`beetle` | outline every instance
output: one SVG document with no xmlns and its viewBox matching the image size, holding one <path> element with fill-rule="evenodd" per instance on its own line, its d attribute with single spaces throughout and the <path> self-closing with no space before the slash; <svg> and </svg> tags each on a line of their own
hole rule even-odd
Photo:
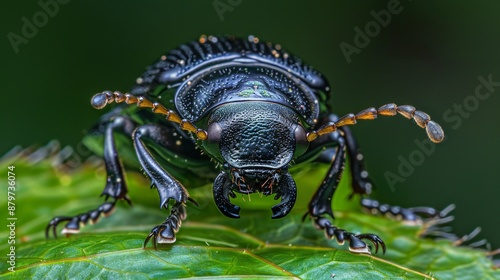
<svg viewBox="0 0 500 280">
<path fill-rule="evenodd" d="M 123 134 L 132 140 L 137 158 L 141 167 L 159 193 L 160 207 L 171 208 L 165 221 L 153 228 L 145 240 L 144 247 L 152 240 L 155 250 L 158 243 L 174 243 L 182 221 L 186 218 L 186 202 L 190 201 L 196 204 L 184 186 L 171 174 L 188 174 L 195 175 L 214 174 L 213 195 L 217 207 L 226 217 L 239 218 L 240 207 L 231 203 L 231 199 L 236 197 L 235 193 L 273 195 L 282 201 L 272 207 L 272 219 L 285 217 L 295 205 L 298 188 L 288 170 L 292 164 L 322 162 L 330 164 L 327 174 L 310 201 L 307 214 L 317 228 L 324 231 L 326 236 L 342 244 L 347 241 L 352 252 L 371 253 L 371 248 L 365 241 L 373 243 L 377 254 L 380 245 L 385 253 L 385 242 L 375 234 L 356 234 L 333 225 L 332 199 L 344 168 L 346 155 L 350 158 L 353 194 L 363 195 L 362 206 L 374 212 L 389 213 L 410 222 L 417 222 L 423 217 L 439 217 L 442 213 L 430 207 L 404 208 L 382 204 L 368 196 L 371 192 L 373 183 L 368 176 L 360 149 L 352 133 L 347 126 L 356 124 L 357 120 L 372 120 L 380 116 L 393 116 L 399 113 L 425 129 L 431 141 L 438 143 L 444 139 L 444 131 L 427 114 L 409 105 L 398 106 L 392 103 L 339 117 L 333 113 L 327 102 L 331 94 L 330 86 L 322 74 L 283 49 L 280 45 L 262 42 L 256 37 L 238 38 L 230 36 L 201 36 L 199 40 L 184 44 L 162 56 L 139 77 L 129 93 L 105 91 L 92 96 L 91 103 L 94 108 L 101 109 L 112 102 L 123 103 L 101 119 L 104 137 L 104 160 L 107 176 L 103 193 L 107 200 L 95 209 L 73 217 L 61 216 L 50 220 L 45 232 L 48 239 L 51 228 L 55 237 L 58 223 L 67 222 L 61 233 L 66 234 L 78 233 L 81 225 L 96 221 L 102 215 L 109 215 L 119 199 L 130 203 L 123 164 L 118 154 L 114 134 Z M 163 98 L 169 94 L 173 95 L 173 99 Z"/>
</svg>

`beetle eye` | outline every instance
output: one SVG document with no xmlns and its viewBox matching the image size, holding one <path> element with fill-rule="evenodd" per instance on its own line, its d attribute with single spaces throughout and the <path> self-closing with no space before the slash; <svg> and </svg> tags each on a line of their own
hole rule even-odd
<svg viewBox="0 0 500 280">
<path fill-rule="evenodd" d="M 208 136 L 206 140 L 204 142 L 203 140 L 203 145 L 206 151 L 212 155 L 216 157 L 221 157 L 219 144 L 221 137 L 222 128 L 219 124 L 218 122 L 213 122 L 208 126 L 207 131 Z"/>
<path fill-rule="evenodd" d="M 305 129 L 299 124 L 295 128 L 294 132 L 296 144 L 294 155 L 295 158 L 300 156 L 306 152 L 309 146 L 309 142 L 307 140 L 307 133 Z"/>
</svg>

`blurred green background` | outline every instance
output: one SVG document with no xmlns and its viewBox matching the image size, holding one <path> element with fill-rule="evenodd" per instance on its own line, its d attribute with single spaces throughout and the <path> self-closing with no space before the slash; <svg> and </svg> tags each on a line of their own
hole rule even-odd
<svg viewBox="0 0 500 280">
<path fill-rule="evenodd" d="M 500 184 L 498 177 L 500 169 L 500 131 L 499 127 L 500 87 L 491 87 L 492 93 L 482 101 L 474 97 L 480 76 L 500 82 L 500 26 L 498 1 L 459 2 L 455 1 L 367 1 L 353 3 L 346 1 L 276 1 L 251 0 L 179 1 L 69 1 L 65 4 L 46 0 L 40 3 L 58 3 L 58 10 L 48 15 L 37 1 L 3 1 L 1 15 L 1 77 L 0 89 L 3 107 L 0 111 L 0 155 L 16 146 L 43 145 L 56 138 L 64 145 L 77 146 L 84 134 L 102 113 L 92 108 L 88 102 L 94 93 L 109 89 L 127 91 L 144 69 L 166 51 L 203 34 L 257 35 L 261 40 L 280 43 L 284 48 L 297 55 L 327 76 L 334 91 L 333 107 L 339 115 L 390 102 L 410 104 L 426 112 L 444 128 L 447 138 L 429 155 L 411 160 L 410 155 L 416 156 L 419 148 L 414 141 L 426 139 L 424 131 L 402 117 L 359 123 L 353 129 L 363 150 L 369 171 L 377 186 L 376 196 L 384 202 L 406 206 L 427 205 L 441 209 L 452 203 L 456 204 L 454 229 L 457 234 L 466 234 L 478 225 L 484 229 L 481 235 L 498 248 Z M 388 172 L 401 175 L 398 170 L 402 158 L 415 163 L 413 173 L 391 187 L 383 175 Z M 384 26 L 374 23 L 374 15 L 389 9 L 394 12 Z M 355 41 L 356 27 L 363 31 L 368 24 L 369 42 Z M 340 47 L 341 43 L 357 46 L 357 50 L 349 56 L 350 64 Z M 22 34 L 26 21 L 39 24 L 36 34 Z M 455 106 L 465 103 L 465 113 L 458 113 Z M 489 92 L 484 86 L 480 92 L 484 95 Z"/>
</svg>

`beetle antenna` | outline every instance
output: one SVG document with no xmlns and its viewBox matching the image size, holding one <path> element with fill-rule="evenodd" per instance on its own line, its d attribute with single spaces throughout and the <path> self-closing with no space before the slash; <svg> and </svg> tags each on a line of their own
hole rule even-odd
<svg viewBox="0 0 500 280">
<path fill-rule="evenodd" d="M 331 122 L 321 127 L 317 131 L 312 131 L 307 134 L 307 140 L 310 142 L 314 140 L 319 136 L 336 131 L 338 127 L 349 125 L 353 125 L 357 123 L 357 120 L 372 120 L 376 119 L 378 115 L 387 116 L 394 116 L 398 113 L 409 119 L 413 119 L 419 127 L 426 129 L 427 134 L 430 140 L 435 143 L 440 143 L 444 138 L 444 132 L 439 124 L 431 120 L 430 116 L 424 112 L 417 110 L 414 106 L 406 105 L 398 106 L 393 103 L 386 104 L 377 109 L 373 107 L 363 110 L 355 115 L 351 113 L 346 115 L 335 122 Z"/>
<path fill-rule="evenodd" d="M 205 130 L 197 128 L 194 124 L 189 121 L 185 119 L 181 119 L 179 115 L 173 111 L 166 108 L 161 104 L 157 102 L 152 102 L 143 96 L 135 96 L 128 93 L 124 94 L 118 91 L 110 92 L 112 91 L 104 91 L 104 92 L 95 94 L 92 98 L 91 101 L 92 106 L 97 109 L 102 109 L 108 104 L 113 102 L 120 103 L 124 102 L 128 104 L 137 104 L 138 107 L 145 108 L 151 108 L 154 114 L 158 114 L 165 115 L 167 120 L 180 124 L 181 129 L 194 133 L 200 140 L 206 140 L 208 136 L 207 132 Z"/>
</svg>

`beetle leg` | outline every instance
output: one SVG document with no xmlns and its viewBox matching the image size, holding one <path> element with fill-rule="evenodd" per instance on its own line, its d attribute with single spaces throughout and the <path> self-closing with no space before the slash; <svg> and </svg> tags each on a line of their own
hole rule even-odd
<svg viewBox="0 0 500 280">
<path fill-rule="evenodd" d="M 49 223 L 46 228 L 45 233 L 47 238 L 49 238 L 50 229 L 52 229 L 52 234 L 57 238 L 56 231 L 57 225 L 62 222 L 67 222 L 61 233 L 64 234 L 75 234 L 79 232 L 81 226 L 85 225 L 88 223 L 93 224 L 97 223 L 102 216 L 107 217 L 113 213 L 115 206 L 117 200 L 116 199 L 112 202 L 106 202 L 100 205 L 97 209 L 93 210 L 87 212 L 73 217 L 61 216 L 53 218 Z"/>
<path fill-rule="evenodd" d="M 393 206 L 386 204 L 381 204 L 376 200 L 366 197 L 361 200 L 361 205 L 370 212 L 374 214 L 380 213 L 390 217 L 394 217 L 397 219 L 402 219 L 406 224 L 413 225 L 418 224 L 422 224 L 422 218 L 428 218 L 441 220 L 445 221 L 449 221 L 453 219 L 453 217 L 448 215 L 451 210 L 446 209 L 441 211 L 439 211 L 431 207 L 417 207 L 405 208 L 398 206 Z"/>
<path fill-rule="evenodd" d="M 336 227 L 332 225 L 329 219 L 318 216 L 314 216 L 313 219 L 315 226 L 320 229 L 324 229 L 326 237 L 331 239 L 336 238 L 338 243 L 342 246 L 346 240 L 349 242 L 349 250 L 356 253 L 366 253 L 370 254 L 370 247 L 361 239 L 367 239 L 371 241 L 375 247 L 375 253 L 377 253 L 380 245 L 384 254 L 386 250 L 386 246 L 384 242 L 377 235 L 371 234 L 355 234 Z"/>
<path fill-rule="evenodd" d="M 117 199 L 124 199 L 128 202 L 131 203 L 127 195 L 128 190 L 125 178 L 123 166 L 119 157 L 118 156 L 113 134 L 114 131 L 120 132 L 130 137 L 136 127 L 136 123 L 124 117 L 116 117 L 106 128 L 105 134 L 104 153 L 104 158 L 107 176 L 107 183 L 101 195 L 110 196 Z"/>
<path fill-rule="evenodd" d="M 189 195 L 186 189 L 157 162 L 142 140 L 146 139 L 150 140 L 161 145 L 163 142 L 167 142 L 167 130 L 160 126 L 152 124 L 142 125 L 136 129 L 133 136 L 134 140 L 134 144 L 139 161 L 145 172 L 151 180 L 151 185 L 156 187 L 160 196 L 160 207 L 167 207 L 170 199 L 173 199 L 177 202 L 181 202 L 185 203 L 189 198 Z"/>
<path fill-rule="evenodd" d="M 350 159 L 350 166 L 352 181 L 353 194 L 351 194 L 351 198 L 355 193 L 360 194 L 370 194 L 373 186 L 373 183 L 369 177 L 364 164 L 363 155 L 354 137 L 349 128 L 345 127 L 339 128 L 343 133 L 344 138 L 346 143 L 348 155 Z"/>
<path fill-rule="evenodd" d="M 135 131 L 133 137 L 134 144 L 139 161 L 144 171 L 149 177 L 151 181 L 151 185 L 156 187 L 160 197 L 160 208 L 168 208 L 169 202 L 172 198 L 175 202 L 171 210 L 170 215 L 165 222 L 154 228 L 148 236 L 145 243 L 152 237 L 154 237 L 153 244 L 156 248 L 156 243 L 171 243 L 175 241 L 175 234 L 178 230 L 181 222 L 186 216 L 184 208 L 184 204 L 189 200 L 196 204 L 190 197 L 186 189 L 157 162 L 144 143 L 146 139 L 163 146 L 168 142 L 168 130 L 161 126 L 153 124 L 139 126 Z"/>
<path fill-rule="evenodd" d="M 67 217 L 63 216 L 53 218 L 46 227 L 46 237 L 49 238 L 49 234 L 51 227 L 54 237 L 57 237 L 56 232 L 56 228 L 59 223 L 68 221 L 61 234 L 74 234 L 79 232 L 80 226 L 89 223 L 96 223 L 101 215 L 107 216 L 111 214 L 114 209 L 117 200 L 125 200 L 131 205 L 131 201 L 127 195 L 128 191 L 124 173 L 123 166 L 118 156 L 113 133 L 118 132 L 130 136 L 137 125 L 132 121 L 124 117 L 115 117 L 106 127 L 104 137 L 104 161 L 107 175 L 106 184 L 101 196 L 104 195 L 106 200 L 111 196 L 114 200 L 111 202 L 106 202 L 102 204 L 96 209 L 87 212 L 73 217 Z"/>
<path fill-rule="evenodd" d="M 384 253 L 386 249 L 385 244 L 377 235 L 371 234 L 355 234 L 333 226 L 329 219 L 322 217 L 326 214 L 333 218 L 332 201 L 334 193 L 341 178 L 344 167 L 346 145 L 344 141 L 344 138 L 339 136 L 337 139 L 339 145 L 336 150 L 332 163 L 324 180 L 314 195 L 309 205 L 309 209 L 308 213 L 311 217 L 315 226 L 320 229 L 324 230 L 327 237 L 331 239 L 336 238 L 338 243 L 341 245 L 347 240 L 349 243 L 349 250 L 358 253 L 370 253 L 370 247 L 361 239 L 368 239 L 375 245 L 375 252 L 378 252 L 379 245 L 381 246 Z"/>
</svg>

